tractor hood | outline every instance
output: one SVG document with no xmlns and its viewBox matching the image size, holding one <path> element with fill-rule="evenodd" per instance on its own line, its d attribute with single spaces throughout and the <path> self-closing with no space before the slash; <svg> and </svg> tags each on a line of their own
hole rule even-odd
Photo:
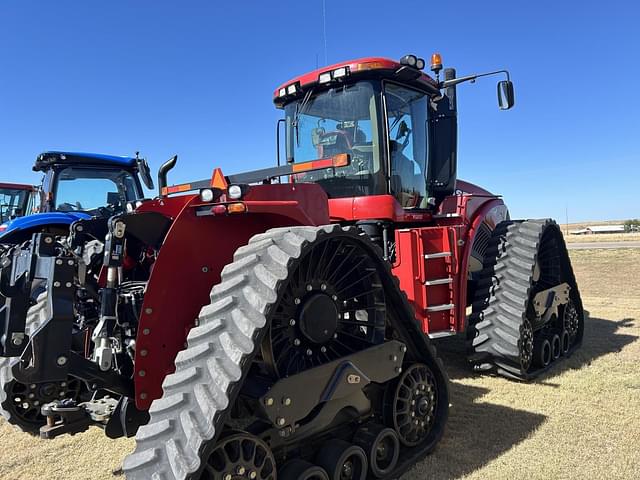
<svg viewBox="0 0 640 480">
<path fill-rule="evenodd" d="M 92 218 L 88 214 L 80 212 L 53 212 L 36 214 L 24 217 L 20 217 L 0 225 L 0 244 L 7 237 L 17 232 L 50 225 L 69 225 L 77 220 Z"/>
</svg>

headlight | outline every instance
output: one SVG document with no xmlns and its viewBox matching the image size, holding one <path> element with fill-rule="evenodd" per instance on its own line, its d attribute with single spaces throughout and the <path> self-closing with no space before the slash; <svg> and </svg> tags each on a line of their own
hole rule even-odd
<svg viewBox="0 0 640 480">
<path fill-rule="evenodd" d="M 214 198 L 214 193 L 212 189 L 202 189 L 200 192 L 200 198 L 202 202 L 212 202 Z"/>
<path fill-rule="evenodd" d="M 229 198 L 236 200 L 242 197 L 242 188 L 238 185 L 232 185 L 228 187 L 228 194 Z"/>
</svg>

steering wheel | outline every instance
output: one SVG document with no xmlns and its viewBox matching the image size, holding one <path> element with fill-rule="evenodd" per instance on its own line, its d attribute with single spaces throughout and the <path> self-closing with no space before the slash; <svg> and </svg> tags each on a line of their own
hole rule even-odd
<svg viewBox="0 0 640 480">
<path fill-rule="evenodd" d="M 64 202 L 60 204 L 59 204 L 57 208 L 58 210 L 63 211 L 77 211 L 82 209 L 82 208 L 79 202 L 76 202 L 75 204 L 68 202 Z"/>
</svg>

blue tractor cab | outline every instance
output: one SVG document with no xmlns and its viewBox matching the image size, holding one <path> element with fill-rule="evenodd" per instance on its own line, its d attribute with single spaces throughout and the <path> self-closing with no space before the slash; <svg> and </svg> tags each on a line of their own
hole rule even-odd
<svg viewBox="0 0 640 480">
<path fill-rule="evenodd" d="M 16 244 L 28 239 L 36 232 L 67 233 L 70 224 L 77 220 L 98 216 L 109 217 L 130 207 L 135 208 L 137 202 L 144 197 L 142 184 L 152 190 L 154 186 L 149 167 L 145 159 L 138 157 L 127 157 L 88 153 L 50 151 L 40 154 L 36 159 L 33 170 L 44 173 L 40 195 L 40 201 L 35 214 L 11 220 L 0 225 L 0 244 Z"/>
</svg>

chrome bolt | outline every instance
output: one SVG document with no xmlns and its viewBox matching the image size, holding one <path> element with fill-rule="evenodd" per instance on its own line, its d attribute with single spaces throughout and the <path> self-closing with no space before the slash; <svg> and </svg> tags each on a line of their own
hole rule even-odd
<svg viewBox="0 0 640 480">
<path fill-rule="evenodd" d="M 390 359 L 392 362 L 396 362 L 398 359 L 397 355 L 392 355 L 391 354 Z"/>
<path fill-rule="evenodd" d="M 64 397 L 65 396 L 65 392 L 64 391 L 60 391 L 59 394 L 60 397 Z"/>
<path fill-rule="evenodd" d="M 253 480 L 257 478 L 257 472 L 255 471 L 251 471 L 249 474 L 249 478 Z"/>
<path fill-rule="evenodd" d="M 66 387 L 67 383 L 65 382 L 61 382 L 60 385 L 62 387 Z"/>
<path fill-rule="evenodd" d="M 65 286 L 67 287 L 65 288 L 71 288 L 72 284 L 71 282 L 66 282 Z"/>
<path fill-rule="evenodd" d="M 400 367 L 396 367 L 395 370 L 397 374 L 398 372 L 398 374 L 402 372 L 402 368 Z"/>
<path fill-rule="evenodd" d="M 338 338 L 338 334 L 336 333 L 334 333 L 333 338 L 336 339 Z"/>
<path fill-rule="evenodd" d="M 407 349 L 408 348 L 404 345 L 403 344 L 400 348 L 401 352 L 406 353 Z"/>
<path fill-rule="evenodd" d="M 224 480 L 232 480 L 232 476 L 231 474 L 227 474 L 224 476 Z"/>
<path fill-rule="evenodd" d="M 41 403 L 37 400 L 35 400 L 33 403 L 34 406 L 37 406 Z"/>
<path fill-rule="evenodd" d="M 325 346 L 322 346 L 320 350 L 321 350 L 322 353 L 326 353 L 327 350 Z"/>
<path fill-rule="evenodd" d="M 147 394 L 143 392 L 141 393 L 140 394 L 140 399 L 145 400 L 147 398 Z"/>
<path fill-rule="evenodd" d="M 306 352 L 307 356 L 311 356 L 313 353 L 311 349 L 307 349 Z"/>
<path fill-rule="evenodd" d="M 149 335 L 150 333 L 150 329 L 146 328 L 144 329 L 143 330 L 143 334 L 145 335 Z"/>
<path fill-rule="evenodd" d="M 286 396 L 283 400 L 283 405 L 288 406 L 290 406 L 292 402 L 291 398 L 287 397 Z"/>
<path fill-rule="evenodd" d="M 283 417 L 278 417 L 277 420 L 277 424 L 280 426 L 284 426 L 286 422 L 285 418 Z"/>
<path fill-rule="evenodd" d="M 415 400 L 412 400 L 411 403 L 412 407 L 413 406 L 416 404 Z"/>
<path fill-rule="evenodd" d="M 65 356 L 61 356 L 57 358 L 57 363 L 59 366 L 63 366 L 67 363 L 67 359 Z"/>
<path fill-rule="evenodd" d="M 327 289 L 327 285 L 325 284 L 321 284 L 321 290 L 324 291 Z"/>
<path fill-rule="evenodd" d="M 36 384 L 31 384 L 30 387 L 31 389 L 35 389 L 36 388 Z"/>
<path fill-rule="evenodd" d="M 77 231 L 80 232 L 82 232 L 84 229 L 82 225 L 78 225 L 77 227 Z"/>
<path fill-rule="evenodd" d="M 145 356 L 147 356 L 148 352 L 146 349 L 144 349 L 140 351 L 140 355 L 144 357 Z"/>
<path fill-rule="evenodd" d="M 289 323 L 291 327 L 292 326 L 295 326 L 296 324 L 296 323 L 295 319 L 290 319 Z"/>
<path fill-rule="evenodd" d="M 416 426 L 419 425 L 420 421 L 419 423 L 419 420 L 415 420 L 414 422 Z"/>
<path fill-rule="evenodd" d="M 50 244 L 53 242 L 53 238 L 49 237 L 45 237 L 44 240 L 45 243 Z"/>
<path fill-rule="evenodd" d="M 297 338 L 295 339 L 294 340 L 294 344 L 295 346 L 299 346 L 301 343 L 299 339 Z"/>
<path fill-rule="evenodd" d="M 302 302 L 301 301 L 300 298 L 295 298 L 294 301 L 295 304 L 298 305 Z"/>
<path fill-rule="evenodd" d="M 312 285 L 311 286 L 310 284 L 306 286 L 306 290 L 308 291 L 312 291 L 313 288 Z"/>
<path fill-rule="evenodd" d="M 62 263 L 63 263 L 61 259 L 57 259 L 55 263 L 57 264 L 55 265 L 62 265 Z"/>
<path fill-rule="evenodd" d="M 204 266 L 202 268 L 202 272 L 204 273 L 208 273 L 209 269 L 208 267 Z"/>
<path fill-rule="evenodd" d="M 61 283 L 59 281 L 55 281 L 53 285 L 55 286 L 53 287 L 60 287 Z"/>
<path fill-rule="evenodd" d="M 415 417 L 415 412 L 411 412 L 411 417 Z"/>
<path fill-rule="evenodd" d="M 145 313 L 150 315 L 151 314 L 153 313 L 153 309 L 149 307 L 148 306 L 145 310 Z"/>
<path fill-rule="evenodd" d="M 236 469 L 237 474 L 240 475 L 244 475 L 245 471 L 245 467 L 242 466 L 238 466 Z"/>
<path fill-rule="evenodd" d="M 144 377 L 146 375 L 146 371 L 144 370 L 140 370 L 138 374 L 139 374 L 140 377 Z"/>
<path fill-rule="evenodd" d="M 268 406 L 272 406 L 274 403 L 274 399 L 271 397 L 269 397 L 265 399 L 265 404 Z"/>
<path fill-rule="evenodd" d="M 332 295 L 332 299 L 335 301 L 337 301 L 338 297 L 336 295 Z"/>
<path fill-rule="evenodd" d="M 28 396 L 28 398 L 33 399 L 31 398 L 35 398 L 35 394 L 34 393 L 30 393 Z"/>
<path fill-rule="evenodd" d="M 69 266 L 73 266 L 74 265 L 74 261 L 72 260 L 68 260 L 68 264 Z"/>
</svg>

